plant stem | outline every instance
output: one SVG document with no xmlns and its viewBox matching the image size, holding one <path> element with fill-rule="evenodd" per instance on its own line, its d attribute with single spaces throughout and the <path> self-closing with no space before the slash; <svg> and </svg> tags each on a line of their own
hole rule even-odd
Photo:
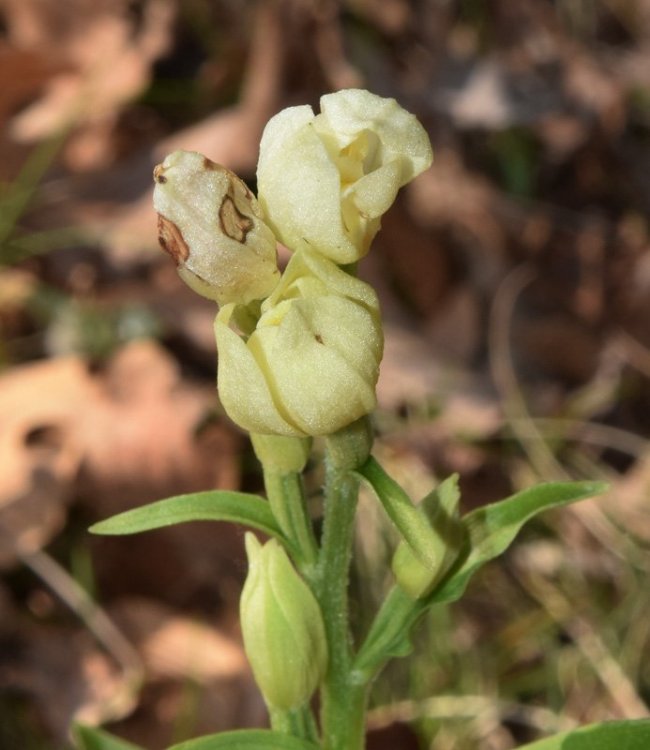
<svg viewBox="0 0 650 750">
<path fill-rule="evenodd" d="M 353 673 L 358 681 L 368 681 L 374 679 L 384 666 L 391 656 L 405 655 L 411 651 L 410 637 L 413 626 L 426 610 L 427 606 L 424 600 L 414 600 L 396 585 L 389 593 L 378 612 L 367 636 L 355 658 L 353 666 Z"/>
<path fill-rule="evenodd" d="M 364 746 L 365 714 L 367 691 L 366 684 L 353 683 L 351 669 L 352 656 L 348 606 L 348 581 L 354 529 L 354 521 L 358 496 L 358 480 L 346 470 L 342 470 L 328 461 L 326 472 L 325 508 L 322 547 L 320 556 L 316 589 L 324 619 L 329 653 L 328 671 L 322 688 L 321 705 L 321 724 L 324 750 L 362 750 Z"/>
<path fill-rule="evenodd" d="M 269 707 L 269 714 L 272 728 L 277 731 L 316 743 L 318 740 L 318 733 L 313 714 L 309 705 L 307 704 L 299 708 L 288 710 L 282 710 Z"/>
<path fill-rule="evenodd" d="M 318 548 L 306 503 L 301 475 L 293 472 L 287 473 L 281 473 L 263 467 L 266 492 L 272 510 L 278 524 L 283 532 L 295 545 L 299 553 L 299 558 L 295 561 L 307 578 L 311 578 L 318 558 Z"/>
</svg>

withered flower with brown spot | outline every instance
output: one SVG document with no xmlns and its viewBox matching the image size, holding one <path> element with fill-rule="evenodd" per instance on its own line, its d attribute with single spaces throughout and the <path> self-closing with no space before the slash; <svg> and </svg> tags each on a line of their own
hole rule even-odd
<svg viewBox="0 0 650 750">
<path fill-rule="evenodd" d="M 175 261 L 180 277 L 198 293 L 223 305 L 232 302 L 242 304 L 267 297 L 281 278 L 277 266 L 276 241 L 273 232 L 264 223 L 261 210 L 254 196 L 242 180 L 232 172 L 196 152 L 176 151 L 154 168 L 154 206 L 158 214 L 159 241 L 162 247 Z"/>
</svg>

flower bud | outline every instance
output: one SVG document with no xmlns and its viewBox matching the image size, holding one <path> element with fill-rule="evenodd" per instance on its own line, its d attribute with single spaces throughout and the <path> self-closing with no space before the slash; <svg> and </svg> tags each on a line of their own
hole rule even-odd
<svg viewBox="0 0 650 750">
<path fill-rule="evenodd" d="M 457 475 L 453 475 L 446 480 L 423 500 L 419 507 L 422 521 L 430 531 L 431 544 L 426 559 L 421 555 L 405 540 L 400 541 L 393 558 L 392 569 L 399 585 L 412 598 L 417 599 L 427 595 L 449 570 L 458 556 L 464 536 L 458 508 L 460 497 L 457 485 Z"/>
<path fill-rule="evenodd" d="M 351 89 L 321 97 L 321 113 L 315 116 L 310 106 L 286 108 L 269 121 L 262 137 L 257 171 L 259 199 L 267 220 L 280 241 L 293 251 L 308 247 L 341 264 L 352 263 L 365 255 L 373 238 L 380 227 L 380 218 L 394 201 L 398 189 L 431 165 L 432 151 L 428 135 L 415 116 L 407 112 L 393 99 L 382 98 L 364 90 Z"/>
<path fill-rule="evenodd" d="M 246 548 L 249 561 L 249 572 L 242 593 L 240 607 L 244 646 L 257 683 L 267 704 L 271 707 L 283 710 L 298 708 L 307 702 L 319 684 L 327 668 L 327 649 L 325 631 L 319 606 L 310 589 L 295 570 L 282 546 L 274 539 L 262 545 L 250 531 L 246 536 Z"/>
<path fill-rule="evenodd" d="M 259 205 L 245 183 L 232 172 L 195 152 L 175 151 L 154 169 L 154 207 L 158 213 L 159 239 L 161 246 L 175 260 L 180 277 L 198 293 L 222 305 L 232 302 L 244 304 L 267 296 L 279 280 L 275 237 L 263 220 Z"/>
<path fill-rule="evenodd" d="M 314 253 L 303 251 L 292 256 L 279 284 L 262 306 L 262 314 L 253 333 L 246 339 L 231 327 L 235 306 L 231 305 L 221 309 L 214 323 L 219 354 L 218 381 L 220 399 L 229 416 L 246 430 L 256 433 L 292 436 L 330 435 L 373 410 L 376 403 L 375 389 L 383 346 L 383 339 L 377 298 L 371 287 L 346 273 L 330 261 Z"/>
</svg>

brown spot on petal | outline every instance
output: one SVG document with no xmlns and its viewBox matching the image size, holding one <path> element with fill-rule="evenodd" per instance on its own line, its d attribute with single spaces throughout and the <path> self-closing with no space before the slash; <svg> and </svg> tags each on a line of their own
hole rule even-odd
<svg viewBox="0 0 650 750">
<path fill-rule="evenodd" d="M 322 338 L 320 334 L 315 334 L 314 337 L 317 342 L 321 344 L 323 344 L 324 343 Z"/>
<path fill-rule="evenodd" d="M 230 195 L 226 195 L 223 200 L 219 212 L 219 221 L 221 229 L 228 237 L 240 243 L 245 243 L 248 232 L 253 228 L 254 224 L 252 219 L 240 212 L 237 208 L 233 199 Z"/>
<path fill-rule="evenodd" d="M 229 180 L 229 185 L 227 195 L 232 198 L 236 205 L 242 200 L 246 203 L 250 204 L 254 200 L 254 196 L 244 181 L 233 172 L 225 168 L 223 168 L 227 175 Z"/>
<path fill-rule="evenodd" d="M 159 184 L 163 184 L 167 182 L 167 178 L 164 174 L 164 168 L 162 164 L 158 164 L 154 169 L 153 174 L 154 181 Z"/>
<path fill-rule="evenodd" d="M 189 256 L 189 249 L 179 228 L 172 222 L 159 214 L 158 221 L 159 242 L 163 250 L 169 254 L 178 266 L 185 262 Z"/>
</svg>

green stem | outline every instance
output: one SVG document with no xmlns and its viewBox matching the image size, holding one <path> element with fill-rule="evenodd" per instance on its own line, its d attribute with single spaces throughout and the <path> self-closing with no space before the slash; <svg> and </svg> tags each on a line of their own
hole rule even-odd
<svg viewBox="0 0 650 750">
<path fill-rule="evenodd" d="M 389 593 L 375 618 L 366 638 L 358 652 L 353 664 L 353 675 L 358 681 L 363 682 L 373 680 L 392 656 L 405 656 L 411 651 L 410 635 L 414 625 L 426 610 L 427 606 L 424 599 L 415 600 L 410 597 L 399 587 L 395 586 Z"/>
<path fill-rule="evenodd" d="M 288 710 L 282 710 L 269 707 L 269 713 L 272 729 L 290 735 L 307 740 L 314 743 L 318 743 L 318 732 L 312 711 L 308 704 L 299 708 Z"/>
<path fill-rule="evenodd" d="M 327 465 L 323 535 L 316 589 L 324 619 L 329 655 L 328 671 L 322 688 L 321 707 L 321 724 L 324 750 L 362 750 L 364 746 L 367 689 L 365 684 L 353 683 L 351 671 L 352 656 L 348 604 L 348 581 L 354 529 L 354 521 L 358 496 L 358 480 L 350 473 L 337 467 L 329 460 Z"/>
<path fill-rule="evenodd" d="M 272 511 L 279 526 L 288 539 L 292 541 L 297 549 L 299 558 L 295 561 L 307 578 L 311 578 L 318 558 L 318 548 L 306 503 L 301 475 L 293 472 L 285 473 L 269 470 L 264 467 L 264 479 L 267 495 Z"/>
<path fill-rule="evenodd" d="M 268 708 L 271 728 L 276 731 L 285 734 L 292 734 L 291 721 L 290 716 L 288 711 L 279 709 L 276 709 L 269 706 Z"/>
</svg>

